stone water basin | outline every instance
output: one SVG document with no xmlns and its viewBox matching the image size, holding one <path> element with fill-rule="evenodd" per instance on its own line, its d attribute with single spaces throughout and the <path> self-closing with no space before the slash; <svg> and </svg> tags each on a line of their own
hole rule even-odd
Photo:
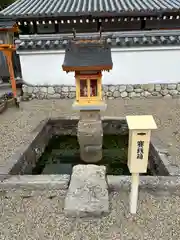
<svg viewBox="0 0 180 240">
<path fill-rule="evenodd" d="M 80 159 L 79 146 L 77 138 L 77 133 L 78 117 L 61 117 L 63 118 L 49 119 L 41 124 L 34 130 L 35 134 L 32 139 L 32 140 L 16 160 L 9 169 L 9 174 L 16 175 L 37 175 L 66 174 L 71 175 L 73 166 L 80 164 L 87 164 Z M 100 165 L 105 165 L 107 170 L 107 175 L 130 175 L 127 165 L 128 134 L 128 129 L 125 117 L 123 118 L 103 117 L 102 121 L 103 129 L 103 155 L 102 160 L 95 164 Z M 150 145 L 148 171 L 144 175 L 158 175 L 165 176 L 169 174 L 154 144 L 152 141 Z"/>
</svg>

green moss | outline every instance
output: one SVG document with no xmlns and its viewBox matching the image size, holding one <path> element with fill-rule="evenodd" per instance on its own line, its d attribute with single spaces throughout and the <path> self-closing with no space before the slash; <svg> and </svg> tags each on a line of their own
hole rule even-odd
<svg viewBox="0 0 180 240">
<path fill-rule="evenodd" d="M 72 167 L 77 164 L 87 164 L 80 160 L 79 145 L 76 136 L 60 135 L 62 136 L 54 136 L 50 141 L 43 154 L 39 160 L 36 166 L 33 170 L 33 174 L 39 174 L 43 173 L 43 170 L 46 166 L 46 174 L 53 174 L 52 169 L 54 169 L 53 165 L 62 166 L 62 170 L 58 170 L 55 172 L 62 172 L 64 168 L 69 170 L 63 174 L 71 174 Z M 128 135 L 124 136 L 118 135 L 105 135 L 103 138 L 103 156 L 102 160 L 97 165 L 105 165 L 107 168 L 107 174 L 112 175 L 130 175 L 127 165 L 128 140 Z M 49 167 L 49 173 L 48 169 L 47 164 Z M 64 166 L 67 165 L 67 167 Z"/>
<path fill-rule="evenodd" d="M 77 142 L 77 137 L 75 136 L 64 135 L 58 136 L 54 135 L 56 136 L 53 136 L 48 145 L 49 146 L 49 150 L 56 149 L 78 149 L 79 147 L 78 140 Z"/>
<path fill-rule="evenodd" d="M 104 135 L 103 140 L 103 149 L 119 149 L 123 150 L 127 149 L 128 145 L 128 135 Z"/>
</svg>

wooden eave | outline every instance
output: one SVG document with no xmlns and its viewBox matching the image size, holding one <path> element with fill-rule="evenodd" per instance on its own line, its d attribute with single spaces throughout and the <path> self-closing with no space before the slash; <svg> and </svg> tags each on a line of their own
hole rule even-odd
<svg viewBox="0 0 180 240">
<path fill-rule="evenodd" d="M 0 32 L 18 32 L 19 30 L 18 26 L 17 25 L 16 23 L 13 27 L 9 28 L 1 28 L 0 26 Z"/>
<path fill-rule="evenodd" d="M 68 72 L 81 71 L 101 71 L 105 70 L 103 71 L 108 71 L 112 69 L 112 65 L 102 66 L 103 65 L 97 66 L 66 66 L 62 65 L 63 72 L 64 71 Z"/>
<path fill-rule="evenodd" d="M 95 78 L 101 78 L 102 77 L 102 73 L 101 72 L 97 74 L 88 73 L 90 74 L 86 73 L 88 74 L 80 74 L 79 72 L 75 72 L 75 78 L 79 78 L 83 79 L 92 78 L 90 79 Z"/>
</svg>

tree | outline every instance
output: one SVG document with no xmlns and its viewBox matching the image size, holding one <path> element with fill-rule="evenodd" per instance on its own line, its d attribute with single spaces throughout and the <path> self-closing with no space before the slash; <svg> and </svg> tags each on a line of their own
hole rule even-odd
<svg viewBox="0 0 180 240">
<path fill-rule="evenodd" d="M 1 0 L 0 3 L 0 10 L 4 9 L 5 8 L 14 2 L 16 0 Z"/>
</svg>

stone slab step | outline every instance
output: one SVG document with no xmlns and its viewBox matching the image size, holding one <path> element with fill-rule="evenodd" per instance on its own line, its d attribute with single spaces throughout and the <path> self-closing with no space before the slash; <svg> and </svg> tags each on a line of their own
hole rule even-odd
<svg viewBox="0 0 180 240">
<path fill-rule="evenodd" d="M 71 180 L 65 201 L 65 205 L 64 210 L 66 216 L 73 217 L 89 217 L 94 216 L 99 217 L 109 212 L 109 201 L 108 188 L 106 180 L 106 170 L 105 166 L 89 165 L 77 165 L 73 167 L 73 172 L 71 178 Z"/>
</svg>

